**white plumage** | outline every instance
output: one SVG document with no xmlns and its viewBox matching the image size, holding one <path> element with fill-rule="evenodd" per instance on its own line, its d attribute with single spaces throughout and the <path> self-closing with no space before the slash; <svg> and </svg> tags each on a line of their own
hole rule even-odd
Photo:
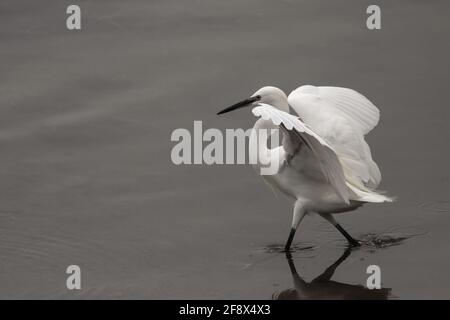
<svg viewBox="0 0 450 320">
<path fill-rule="evenodd" d="M 367 98 L 353 90 L 346 88 L 303 86 L 291 92 L 288 98 L 288 102 L 301 118 L 306 123 L 319 135 L 331 144 L 338 155 L 345 172 L 347 179 L 358 186 L 367 185 L 373 188 L 377 187 L 381 180 L 381 174 L 379 168 L 372 159 L 370 149 L 363 137 L 379 123 L 380 112 Z"/>
<path fill-rule="evenodd" d="M 353 245 L 358 244 L 334 219 L 331 214 L 354 210 L 366 202 L 389 202 L 393 199 L 376 192 L 381 180 L 381 174 L 377 164 L 373 161 L 370 149 L 364 138 L 379 122 L 380 112 L 367 98 L 352 89 L 333 87 L 317 87 L 309 85 L 299 87 L 287 97 L 280 89 L 273 87 L 263 87 L 249 98 L 224 110 L 220 114 L 245 106 L 255 106 L 252 113 L 260 118 L 255 124 L 253 131 L 255 133 L 262 129 L 279 128 L 283 134 L 283 145 L 268 148 L 267 141 L 259 142 L 253 133 L 250 138 L 250 145 L 259 147 L 251 149 L 251 157 L 265 157 L 265 163 L 276 160 L 279 165 L 276 174 L 262 177 L 272 186 L 295 199 L 293 219 L 291 231 L 285 250 L 289 250 L 295 231 L 306 213 L 317 213 L 334 225 L 347 239 Z M 290 105 L 297 115 L 288 114 Z"/>
<path fill-rule="evenodd" d="M 284 136 L 282 147 L 275 148 L 271 151 L 277 153 L 282 152 L 281 156 L 284 161 L 280 163 L 283 166 L 287 165 L 294 166 L 295 157 L 303 156 L 297 152 L 297 148 L 303 141 L 310 148 L 310 152 L 314 155 L 321 172 L 327 179 L 330 184 L 335 190 L 338 196 L 345 202 L 349 203 L 349 193 L 346 187 L 344 174 L 337 155 L 331 146 L 323 139 L 308 127 L 306 124 L 299 120 L 299 118 L 277 109 L 261 102 L 260 106 L 255 107 L 252 111 L 255 116 L 259 116 L 263 119 L 272 121 L 274 125 L 281 126 Z M 303 166 L 307 163 L 305 160 L 299 164 Z M 281 166 L 278 171 L 282 170 Z M 288 165 L 288 157 L 290 162 Z"/>
</svg>

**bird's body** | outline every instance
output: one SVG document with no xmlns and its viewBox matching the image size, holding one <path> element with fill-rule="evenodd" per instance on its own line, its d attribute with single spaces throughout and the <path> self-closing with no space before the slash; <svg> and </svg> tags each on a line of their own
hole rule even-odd
<svg viewBox="0 0 450 320">
<path fill-rule="evenodd" d="M 326 180 L 311 155 L 305 151 L 301 151 L 297 159 L 300 165 L 290 164 L 285 160 L 281 160 L 282 166 L 279 172 L 275 175 L 266 175 L 262 176 L 268 183 L 286 195 L 297 201 L 301 201 L 306 211 L 317 212 L 328 212 L 335 209 L 341 210 L 350 205 L 343 202 L 338 196 L 330 184 Z"/>
<path fill-rule="evenodd" d="M 369 147 L 364 138 L 379 122 L 379 111 L 369 100 L 355 91 L 347 88 L 302 86 L 292 92 L 288 97 L 280 89 L 273 87 L 264 87 L 257 91 L 251 98 L 225 109 L 221 114 L 247 105 L 256 105 L 252 110 L 255 115 L 261 117 L 256 122 L 250 137 L 250 158 L 256 159 L 256 167 L 261 168 L 270 164 L 276 164 L 275 175 L 263 175 L 264 180 L 274 188 L 291 197 L 295 202 L 292 226 L 286 249 L 290 247 L 295 231 L 306 214 L 317 213 L 334 225 L 353 245 L 358 244 L 334 219 L 332 214 L 351 211 L 368 202 L 384 202 L 393 200 L 375 191 L 381 180 L 381 174 L 377 164 L 373 161 Z M 282 145 L 269 148 L 266 139 L 259 139 L 258 131 L 280 129 L 283 134 Z M 289 105 L 298 114 L 294 115 L 289 113 Z"/>
</svg>

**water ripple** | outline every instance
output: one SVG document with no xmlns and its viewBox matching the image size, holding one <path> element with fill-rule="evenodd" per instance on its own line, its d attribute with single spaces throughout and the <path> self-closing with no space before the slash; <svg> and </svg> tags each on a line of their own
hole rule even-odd
<svg viewBox="0 0 450 320">
<path fill-rule="evenodd" d="M 450 200 L 439 200 L 435 201 L 432 201 L 426 202 L 419 204 L 419 207 L 428 212 L 441 214 L 439 213 L 450 213 Z"/>
<path fill-rule="evenodd" d="M 378 249 L 382 249 L 402 244 L 406 241 L 414 237 L 423 235 L 428 232 L 414 228 L 392 228 L 384 232 L 378 233 L 367 233 L 362 235 L 359 240 L 363 248 L 368 249 L 370 251 L 374 251 Z"/>
</svg>

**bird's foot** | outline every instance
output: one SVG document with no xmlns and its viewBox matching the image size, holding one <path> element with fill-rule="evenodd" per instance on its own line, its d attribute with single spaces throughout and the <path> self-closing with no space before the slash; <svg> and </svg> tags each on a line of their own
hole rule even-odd
<svg viewBox="0 0 450 320">
<path fill-rule="evenodd" d="M 290 248 L 291 247 L 286 246 L 285 245 L 284 250 L 283 252 L 286 253 L 290 253 L 294 251 Z"/>
<path fill-rule="evenodd" d="M 348 241 L 350 247 L 354 248 L 359 247 L 361 246 L 361 242 L 357 240 L 353 239 L 352 239 Z"/>
</svg>

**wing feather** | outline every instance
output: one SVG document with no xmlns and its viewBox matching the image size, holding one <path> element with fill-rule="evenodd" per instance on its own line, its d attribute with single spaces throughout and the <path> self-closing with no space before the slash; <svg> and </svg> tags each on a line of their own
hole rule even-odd
<svg viewBox="0 0 450 320">
<path fill-rule="evenodd" d="M 369 146 L 364 139 L 364 135 L 368 133 L 378 124 L 380 116 L 379 110 L 365 97 L 352 89 L 336 87 L 317 87 L 308 85 L 297 88 L 289 95 L 288 100 L 290 105 L 307 125 L 323 138 L 335 151 L 342 165 L 346 178 L 357 186 L 375 188 L 379 185 L 381 178 L 380 170 L 372 158 Z"/>
<path fill-rule="evenodd" d="M 286 152 L 292 156 L 297 152 L 299 143 L 294 140 L 301 140 L 304 144 L 317 159 L 320 165 L 321 170 L 324 176 L 339 196 L 344 202 L 349 203 L 349 192 L 346 183 L 343 169 L 335 152 L 331 146 L 297 117 L 289 114 L 266 104 L 261 104 L 252 110 L 253 114 L 267 120 L 271 120 L 275 125 L 279 126 L 283 129 L 284 139 L 283 145 Z"/>
</svg>

